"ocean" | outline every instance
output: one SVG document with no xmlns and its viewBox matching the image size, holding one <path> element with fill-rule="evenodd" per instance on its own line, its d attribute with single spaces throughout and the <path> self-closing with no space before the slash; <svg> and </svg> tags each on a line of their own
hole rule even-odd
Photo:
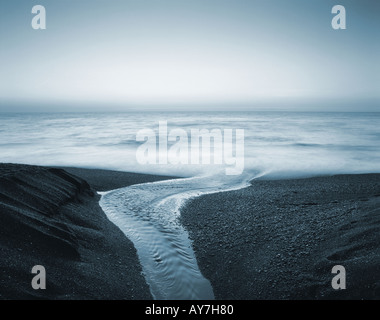
<svg viewBox="0 0 380 320">
<path fill-rule="evenodd" d="M 0 118 L 0 130 L 2 139 L 0 143 L 1 162 L 56 166 L 72 166 L 171 175 L 185 178 L 141 184 L 101 193 L 100 205 L 110 221 L 117 225 L 133 243 L 137 251 L 145 278 L 155 299 L 214 299 L 213 289 L 209 281 L 200 272 L 188 232 L 179 221 L 180 211 L 187 200 L 202 195 L 248 187 L 251 180 L 259 177 L 270 178 L 304 177 L 328 174 L 359 173 L 380 173 L 380 113 L 276 113 L 272 112 L 188 113 L 177 113 L 71 114 L 3 114 Z M 225 149 L 225 145 L 215 145 L 207 150 L 211 163 L 193 164 L 173 163 L 164 157 L 165 148 L 155 148 L 162 143 L 170 149 L 177 143 L 176 139 L 168 142 L 167 133 L 191 138 L 191 130 L 215 130 L 223 134 L 231 130 L 235 132 L 244 130 L 244 153 L 235 148 L 232 156 L 244 162 L 244 169 L 240 174 L 226 175 L 226 167 L 231 166 L 231 158 L 224 162 L 217 159 Z M 153 146 L 157 153 L 153 158 L 164 160 L 159 164 L 143 164 L 136 158 L 137 150 L 148 141 L 135 141 L 142 132 L 153 137 Z M 162 123 L 168 126 L 164 136 L 158 134 Z M 192 158 L 185 150 L 176 149 L 185 158 Z M 237 135 L 230 142 L 237 144 Z M 223 142 L 229 139 L 224 135 Z"/>
<path fill-rule="evenodd" d="M 220 172 L 225 163 L 216 165 L 212 160 L 210 164 L 140 164 L 136 158 L 137 149 L 144 143 L 136 141 L 136 135 L 140 130 L 151 129 L 158 133 L 158 121 L 166 121 L 169 131 L 173 129 L 181 129 L 189 132 L 194 129 L 207 130 L 244 129 L 244 173 L 255 175 L 259 172 L 263 175 L 274 178 L 331 174 L 380 172 L 380 113 L 323 113 L 271 112 L 147 112 L 135 113 L 67 113 L 0 114 L 0 162 L 56 166 L 75 166 L 87 168 L 97 168 L 144 173 L 175 175 L 187 177 Z M 217 149 L 210 148 L 211 154 Z"/>
</svg>

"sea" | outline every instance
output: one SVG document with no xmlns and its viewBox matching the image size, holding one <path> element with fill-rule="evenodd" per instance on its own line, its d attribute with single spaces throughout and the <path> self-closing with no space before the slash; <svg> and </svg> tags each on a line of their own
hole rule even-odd
<svg viewBox="0 0 380 320">
<path fill-rule="evenodd" d="M 223 173 L 222 167 L 227 166 L 225 162 L 217 164 L 212 157 L 209 164 L 180 163 L 140 163 L 136 157 L 137 151 L 144 141 L 136 141 L 136 137 L 141 130 L 152 129 L 157 135 L 157 158 L 160 150 L 158 146 L 159 122 L 166 122 L 169 134 L 171 130 L 181 129 L 190 134 L 191 130 L 220 130 L 223 134 L 226 129 L 239 130 L 244 129 L 244 172 L 261 173 L 268 178 L 297 177 L 330 174 L 371 173 L 380 171 L 380 113 L 344 113 L 322 112 L 318 113 L 284 112 L 132 112 L 128 113 L 52 113 L 0 114 L 0 162 L 55 166 L 74 166 L 88 168 L 97 168 L 146 173 L 172 175 L 184 177 L 191 177 L 204 174 Z"/>
<path fill-rule="evenodd" d="M 154 299 L 165 300 L 214 300 L 212 284 L 201 274 L 192 245 L 191 237 L 180 222 L 180 211 L 187 201 L 202 195 L 248 187 L 252 179 L 275 179 L 308 177 L 322 175 L 368 173 L 380 173 L 380 113 L 334 113 L 258 112 L 189 112 L 173 113 L 146 112 L 142 113 L 98 113 L 0 114 L 0 162 L 55 166 L 70 166 L 169 175 L 183 178 L 140 184 L 101 193 L 100 205 L 110 221 L 116 225 L 135 245 L 144 276 Z M 210 161 L 188 162 L 182 161 L 168 161 L 168 150 L 175 150 L 173 159 L 192 158 L 185 142 L 192 141 L 191 130 L 221 133 L 222 146 L 202 144 L 201 159 L 205 148 Z M 140 147 L 146 147 L 155 155 L 151 158 L 162 161 L 144 163 L 137 155 Z M 244 167 L 238 174 L 227 175 L 226 167 L 231 169 L 233 158 Z M 218 159 L 228 142 L 236 147 L 224 162 Z M 243 153 L 238 147 L 238 141 L 243 142 Z M 159 128 L 165 123 L 165 131 Z M 183 148 L 176 148 L 180 142 Z"/>
</svg>

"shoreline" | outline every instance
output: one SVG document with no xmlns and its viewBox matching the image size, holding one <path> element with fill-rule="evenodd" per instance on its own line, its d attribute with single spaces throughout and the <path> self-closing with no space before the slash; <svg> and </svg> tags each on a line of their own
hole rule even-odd
<svg viewBox="0 0 380 320">
<path fill-rule="evenodd" d="M 57 168 L 62 169 L 71 174 L 79 177 L 86 181 L 94 190 L 100 192 L 104 192 L 114 190 L 132 185 L 144 183 L 175 179 L 180 178 L 175 176 L 157 175 L 153 174 L 119 171 L 103 169 L 91 169 L 75 167 L 50 167 L 53 168 Z"/>
<path fill-rule="evenodd" d="M 199 267 L 203 275 L 211 282 L 216 299 L 236 300 L 271 299 L 378 299 L 380 295 L 380 205 L 380 174 L 357 174 L 275 180 L 253 179 L 249 188 L 204 195 L 189 200 L 181 209 L 180 223 L 188 230 Z M 0 252 L 4 258 L 0 263 L 0 269 L 1 299 L 152 299 L 149 288 L 145 281 L 134 245 L 106 216 L 99 206 L 100 196 L 94 191 L 108 191 L 135 184 L 177 178 L 115 171 L 66 167 L 45 167 L 11 164 L 0 164 L 0 207 L 2 214 L 0 221 Z M 331 267 L 342 263 L 347 269 L 348 290 L 337 292 L 331 289 Z M 48 288 L 44 292 L 32 290 L 30 284 L 32 278 L 31 267 L 40 263 L 46 267 Z"/>
<path fill-rule="evenodd" d="M 189 233 L 201 272 L 212 284 L 216 299 L 229 300 L 276 299 L 380 299 L 380 174 L 367 174 L 365 175 L 341 175 L 299 179 L 269 180 L 253 180 L 248 188 L 215 194 L 205 195 L 187 202 L 181 212 L 181 221 Z M 333 265 L 344 265 L 347 273 L 347 290 L 336 291 L 331 288 L 332 270 Z"/>
</svg>

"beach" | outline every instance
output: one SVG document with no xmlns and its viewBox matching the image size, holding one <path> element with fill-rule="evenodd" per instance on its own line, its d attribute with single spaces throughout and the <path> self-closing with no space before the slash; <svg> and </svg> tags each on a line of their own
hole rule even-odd
<svg viewBox="0 0 380 320">
<path fill-rule="evenodd" d="M 145 282 L 134 246 L 115 225 L 108 220 L 98 203 L 100 198 L 95 192 L 138 183 L 160 180 L 164 177 L 110 171 L 69 168 L 64 169 L 10 164 L 0 164 L 0 257 L 0 299 L 151 299 L 149 288 Z M 31 268 L 36 265 L 42 265 L 46 268 L 47 290 L 33 290 L 31 284 L 32 279 Z M 88 183 L 79 176 L 85 177 Z M 67 172 L 75 172 L 75 176 Z"/>
<path fill-rule="evenodd" d="M 190 201 L 181 213 L 181 220 L 189 232 L 201 271 L 212 284 L 216 299 L 380 299 L 380 174 L 370 174 L 368 175 L 350 175 L 328 176 L 305 179 L 262 181 L 255 179 L 250 187 L 235 191 L 206 195 Z M 341 265 L 345 267 L 347 276 L 346 290 L 332 290 L 331 281 L 334 276 L 331 272 L 334 265 Z"/>
<path fill-rule="evenodd" d="M 253 180 L 248 188 L 205 195 L 190 200 L 181 208 L 180 221 L 188 232 L 200 270 L 205 278 L 210 281 L 216 299 L 232 300 L 279 299 L 380 299 L 380 174 L 326 176 L 303 179 L 277 180 Z M 172 177 L 89 169 L 44 167 L 12 164 L 0 164 L 0 248 L 1 252 L 0 269 L 0 299 L 152 299 L 134 245 L 106 216 L 99 205 L 100 196 L 95 192 L 121 188 L 129 185 L 168 179 Z M 30 284 L 33 277 L 31 270 L 34 265 L 44 265 L 47 273 L 47 290 L 33 290 Z M 336 291 L 331 288 L 332 268 L 336 265 L 344 266 L 347 273 L 347 289 Z"/>
<path fill-rule="evenodd" d="M 279 1 L 240 0 L 142 1 L 124 0 L 105 5 L 105 1 L 47 1 L 19 1 L 3 0 L 0 16 L 0 300 L 128 300 L 127 317 L 138 311 L 141 316 L 222 315 L 243 313 L 237 300 L 248 300 L 248 312 L 255 312 L 252 300 L 327 300 L 380 299 L 380 65 L 379 60 L 380 0 L 342 1 Z M 187 301 L 192 307 L 183 309 L 171 301 Z M 166 305 L 160 315 L 151 301 Z M 149 309 L 140 308 L 138 300 L 148 301 Z"/>
</svg>

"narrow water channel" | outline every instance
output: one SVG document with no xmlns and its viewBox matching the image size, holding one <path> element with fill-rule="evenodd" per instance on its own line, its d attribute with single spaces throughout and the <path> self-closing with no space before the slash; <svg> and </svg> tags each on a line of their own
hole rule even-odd
<svg viewBox="0 0 380 320">
<path fill-rule="evenodd" d="M 178 179 L 135 185 L 103 193 L 100 202 L 101 207 L 111 221 L 122 230 L 127 237 L 133 242 L 138 254 L 145 278 L 149 286 L 153 297 L 158 300 L 190 300 L 203 299 L 207 300 L 214 299 L 213 290 L 208 280 L 204 278 L 199 269 L 187 231 L 179 223 L 180 208 L 187 199 L 204 194 L 243 188 L 249 184 L 248 178 L 223 176 L 211 177 L 197 177 L 185 179 Z"/>
</svg>

